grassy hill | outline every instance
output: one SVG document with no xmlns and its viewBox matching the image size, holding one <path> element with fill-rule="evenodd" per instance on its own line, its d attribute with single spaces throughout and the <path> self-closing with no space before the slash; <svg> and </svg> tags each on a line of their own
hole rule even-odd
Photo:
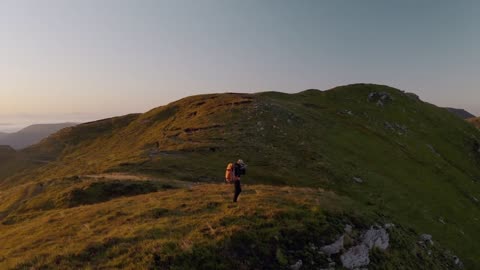
<svg viewBox="0 0 480 270">
<path fill-rule="evenodd" d="M 446 110 L 421 101 L 417 96 L 382 85 L 357 84 L 339 87 L 327 91 L 309 90 L 294 94 L 270 92 L 254 94 L 214 94 L 189 97 L 152 110 L 144 114 L 135 114 L 83 124 L 65 129 L 20 152 L 30 163 L 9 172 L 0 182 L 3 193 L 12 195 L 0 198 L 0 209 L 4 224 L 0 231 L 14 230 L 24 233 L 69 209 L 92 209 L 85 216 L 98 223 L 105 218 L 96 214 L 97 210 L 106 215 L 115 207 L 122 211 L 124 207 L 116 204 L 124 200 L 130 202 L 132 207 L 141 207 L 139 199 L 160 196 L 156 192 L 171 192 L 172 207 L 178 209 L 185 198 L 176 196 L 191 189 L 182 187 L 164 191 L 154 183 L 132 187 L 130 182 L 125 184 L 136 192 L 108 192 L 124 188 L 123 183 L 92 185 L 83 183 L 84 176 L 105 173 L 127 173 L 133 175 L 145 175 L 154 179 L 176 179 L 189 182 L 219 183 L 223 181 L 224 168 L 227 162 L 242 158 L 250 165 L 244 183 L 269 186 L 258 186 L 275 192 L 267 200 L 272 202 L 270 212 L 289 197 L 310 200 L 311 193 L 301 193 L 306 190 L 326 189 L 346 205 L 336 210 L 352 219 L 358 209 L 358 226 L 364 228 L 380 222 L 393 222 L 400 227 L 401 240 L 394 241 L 402 252 L 380 253 L 368 268 L 379 269 L 389 263 L 412 260 L 405 268 L 415 269 L 430 264 L 429 269 L 451 269 L 451 254 L 458 255 L 468 270 L 480 263 L 479 243 L 480 191 L 480 131 Z M 117 245 L 134 250 L 144 248 L 142 236 L 134 235 L 111 246 L 100 230 L 99 236 L 92 238 L 92 243 L 117 250 Z M 171 255 L 161 255 L 168 247 L 152 244 L 151 248 L 159 251 L 158 265 L 177 265 L 177 258 L 193 258 L 196 250 L 187 248 L 185 254 L 172 247 Z M 87 246 L 69 244 L 66 248 L 71 254 L 59 254 L 59 265 L 72 266 L 86 258 Z M 415 243 L 421 233 L 431 234 L 442 255 L 417 255 Z M 264 259 L 286 264 L 295 263 L 296 257 L 281 249 L 273 256 L 270 245 Z M 330 228 L 335 232 L 325 233 L 320 230 L 317 235 L 333 239 L 350 220 L 333 224 L 311 224 L 311 228 Z M 215 202 L 213 195 L 223 186 L 199 185 L 205 198 L 191 197 L 192 202 Z M 126 254 L 112 252 L 117 255 L 102 254 L 113 269 L 118 264 L 133 265 Z M 53 255 L 39 256 L 40 252 L 24 253 L 17 250 L 18 258 L 41 256 L 25 265 L 47 265 Z M 316 214 L 307 203 L 290 208 L 303 214 L 292 219 L 307 221 Z M 38 234 L 38 243 L 46 240 L 54 251 L 58 247 L 58 235 L 49 235 L 46 231 Z M 287 225 L 278 226 L 271 224 L 265 235 L 249 235 L 248 239 L 264 238 Z M 242 202 L 254 208 L 251 200 L 262 199 L 256 187 L 257 193 L 245 195 Z M 243 233 L 264 233 L 259 228 L 249 226 L 237 228 Z M 216 239 L 224 244 L 234 237 L 223 231 Z M 220 203 L 221 215 L 230 215 L 227 196 L 224 204 Z M 333 200 L 329 199 L 316 206 L 330 210 Z M 179 210 L 174 221 L 185 222 L 183 210 Z M 208 254 L 226 266 L 231 266 L 223 257 Z M 191 240 L 193 247 L 202 246 L 202 237 Z M 174 238 L 175 248 L 182 246 L 181 240 Z M 292 195 L 279 192 L 288 186 Z M 240 217 L 232 216 L 233 223 L 242 222 Z M 139 227 L 147 231 L 150 227 L 139 222 Z M 104 199 L 97 201 L 81 200 L 91 197 Z M 3 254 L 10 254 L 12 248 L 4 248 Z M 94 267 L 100 266 L 100 260 L 91 262 Z M 166 237 L 160 232 L 157 241 Z M 324 244 L 329 241 L 319 239 L 318 243 Z M 119 194 L 128 198 L 115 199 Z M 338 265 L 339 258 L 333 258 Z"/>
<path fill-rule="evenodd" d="M 476 116 L 467 111 L 463 109 L 452 108 L 448 108 L 448 107 L 444 109 L 446 109 L 452 113 L 456 115 L 462 119 L 466 119 L 473 118 Z"/>
</svg>

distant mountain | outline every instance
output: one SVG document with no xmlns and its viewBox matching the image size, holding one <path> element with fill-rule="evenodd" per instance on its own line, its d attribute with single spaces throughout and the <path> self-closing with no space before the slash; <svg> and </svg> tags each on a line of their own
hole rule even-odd
<svg viewBox="0 0 480 270">
<path fill-rule="evenodd" d="M 463 109 L 451 108 L 447 107 L 444 109 L 446 109 L 456 115 L 463 119 L 475 118 L 474 117 L 476 116 Z"/>
<path fill-rule="evenodd" d="M 15 133 L 0 133 L 0 145 L 8 145 L 16 149 L 21 149 L 29 146 L 39 142 L 43 139 L 56 132 L 64 128 L 73 126 L 78 124 L 74 123 L 60 123 L 56 124 L 42 124 L 32 125 L 25 128 Z"/>
</svg>

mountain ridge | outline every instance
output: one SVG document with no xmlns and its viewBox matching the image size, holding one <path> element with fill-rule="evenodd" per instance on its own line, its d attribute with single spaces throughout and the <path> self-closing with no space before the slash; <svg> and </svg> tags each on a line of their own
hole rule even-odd
<svg viewBox="0 0 480 270">
<path fill-rule="evenodd" d="M 445 109 L 446 109 L 452 113 L 463 119 L 467 119 L 477 117 L 464 109 L 460 109 L 448 107 L 445 107 Z"/>
</svg>

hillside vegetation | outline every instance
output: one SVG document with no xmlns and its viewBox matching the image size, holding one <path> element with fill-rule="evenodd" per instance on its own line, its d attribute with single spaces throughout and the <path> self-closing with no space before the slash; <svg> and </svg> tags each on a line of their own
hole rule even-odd
<svg viewBox="0 0 480 270">
<path fill-rule="evenodd" d="M 222 183 L 226 163 L 242 157 L 249 165 L 248 175 L 243 182 L 250 184 L 274 185 L 260 187 L 270 190 L 270 211 L 281 207 L 282 203 L 292 197 L 296 200 L 311 200 L 312 193 L 301 193 L 305 190 L 327 189 L 337 200 L 347 203 L 338 211 L 347 213 L 348 219 L 358 210 L 359 227 L 366 228 L 377 223 L 391 222 L 399 226 L 400 239 L 391 241 L 400 245 L 402 252 L 396 253 L 395 248 L 386 253 L 374 252 L 369 269 L 386 269 L 411 259 L 411 265 L 405 265 L 404 269 L 414 269 L 431 264 L 428 269 L 451 269 L 454 255 L 459 257 L 468 270 L 480 264 L 479 234 L 480 216 L 480 134 L 478 130 L 446 110 L 421 101 L 417 96 L 382 85 L 358 84 L 339 87 L 327 91 L 309 90 L 294 94 L 271 92 L 252 94 L 214 94 L 189 97 L 152 110 L 144 114 L 135 114 L 88 123 L 64 129 L 20 153 L 30 164 L 5 171 L 0 181 L 3 193 L 0 204 L 4 224 L 0 231 L 16 230 L 25 233 L 65 211 L 73 215 L 85 208 L 85 217 L 99 223 L 110 214 L 110 209 L 124 210 L 123 201 L 131 202 L 131 207 L 143 207 L 137 200 L 159 196 L 156 192 L 170 192 L 171 208 L 183 205 L 185 187 L 162 186 L 152 182 L 139 184 L 131 183 L 85 184 L 85 175 L 120 173 L 144 175 L 153 179 L 175 179 L 188 182 Z M 116 249 L 143 250 L 143 236 L 133 235 L 126 241 L 110 243 L 102 230 L 88 239 L 113 253 L 101 253 L 111 268 L 120 265 L 133 265 L 128 256 Z M 322 221 L 325 214 L 317 215 L 310 204 L 300 203 L 292 219 L 311 227 L 298 237 L 336 238 L 348 220 L 333 225 L 309 223 L 309 216 Z M 191 239 L 192 250 L 186 255 L 177 249 L 182 245 L 176 237 L 173 246 L 147 245 L 161 254 L 170 248 L 173 254 L 147 259 L 164 266 L 177 266 L 179 257 L 193 260 L 197 247 L 204 247 L 202 237 Z M 89 249 L 81 244 L 63 248 L 68 254 L 58 254 L 58 264 L 73 267 L 90 256 L 82 253 Z M 265 230 L 255 227 L 237 227 L 247 239 L 267 238 L 286 225 L 273 218 Z M 417 255 L 415 244 L 420 234 L 430 234 L 440 249 L 437 255 Z M 268 246 L 264 258 L 286 266 L 295 262 L 300 256 L 287 255 L 283 249 L 271 253 L 273 246 Z M 214 195 L 222 186 L 198 185 L 205 197 L 190 197 L 194 202 L 215 202 Z M 47 230 L 37 233 L 37 244 L 47 241 L 54 252 L 58 246 L 58 235 L 49 235 Z M 19 257 L 9 265 L 41 253 L 30 247 L 13 252 Z M 242 203 L 255 209 L 255 200 L 262 200 L 258 192 L 242 196 Z M 221 215 L 231 215 L 228 195 L 217 201 Z M 51 264 L 52 255 L 44 255 L 24 265 L 39 265 Z M 228 259 L 210 254 L 204 255 L 230 267 Z M 180 224 L 188 221 L 181 210 L 173 220 Z M 333 200 L 329 199 L 316 206 L 330 210 Z M 210 218 L 200 218 L 202 212 L 209 209 L 200 208 L 197 222 L 201 223 Z M 149 227 L 138 220 L 142 235 Z M 218 239 L 231 239 L 229 233 L 221 232 Z M 232 223 L 243 222 L 239 216 L 231 216 Z M 260 261 L 249 261 L 243 268 L 247 269 Z M 307 234 L 313 228 L 319 228 L 318 235 Z M 314 262 L 325 264 L 325 258 L 314 258 Z M 156 240 L 170 239 L 160 232 Z M 336 233 L 322 231 L 332 225 Z M 11 248 L 3 248 L 4 254 L 13 254 Z M 100 260 L 90 262 L 95 267 L 100 267 Z M 64 218 L 52 227 L 63 226 Z M 247 211 L 248 207 L 240 206 L 237 211 Z M 228 251 L 227 240 L 221 247 Z M 285 188 L 293 194 L 279 192 Z M 287 236 L 289 243 L 297 238 Z"/>
<path fill-rule="evenodd" d="M 467 111 L 463 109 L 452 108 L 448 108 L 448 107 L 444 109 L 446 109 L 456 115 L 462 119 L 466 119 L 473 118 L 476 116 Z"/>
<path fill-rule="evenodd" d="M 478 118 L 470 118 L 466 120 L 471 123 L 478 128 L 480 128 L 480 118 L 476 117 Z"/>
</svg>

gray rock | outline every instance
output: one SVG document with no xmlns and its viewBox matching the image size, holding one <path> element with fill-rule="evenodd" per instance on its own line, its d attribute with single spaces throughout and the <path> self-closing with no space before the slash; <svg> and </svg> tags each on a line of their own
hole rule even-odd
<svg viewBox="0 0 480 270">
<path fill-rule="evenodd" d="M 389 236 L 385 228 L 378 227 L 373 225 L 369 230 L 364 233 L 362 237 L 362 242 L 358 245 L 351 248 L 345 253 L 341 255 L 341 260 L 344 267 L 348 269 L 353 269 L 361 267 L 366 266 L 370 263 L 369 255 L 369 251 L 374 248 L 377 248 L 383 251 L 389 247 Z M 391 228 L 395 225 L 392 224 L 387 224 L 384 226 Z"/>
<path fill-rule="evenodd" d="M 301 260 L 300 259 L 297 263 L 289 267 L 293 270 L 299 270 L 301 269 L 303 265 L 303 261 Z"/>
<path fill-rule="evenodd" d="M 432 239 L 432 236 L 428 234 L 424 234 L 420 235 L 420 237 L 421 241 L 428 244 L 433 245 L 434 243 Z"/>
<path fill-rule="evenodd" d="M 363 183 L 363 179 L 359 177 L 353 177 L 353 180 L 358 183 Z"/>
<path fill-rule="evenodd" d="M 351 248 L 345 253 L 340 257 L 343 267 L 347 268 L 348 269 L 354 269 L 359 267 L 366 266 L 370 263 L 369 254 L 369 248 L 365 245 L 361 244 Z"/>
<path fill-rule="evenodd" d="M 340 253 L 341 249 L 342 251 L 344 247 L 344 235 L 342 235 L 338 240 L 331 244 L 323 247 L 320 249 L 323 253 L 329 256 L 331 255 Z"/>
<path fill-rule="evenodd" d="M 455 266 L 459 267 L 457 268 L 462 268 L 464 267 L 462 262 L 461 261 L 457 256 L 453 256 L 453 258 Z"/>
<path fill-rule="evenodd" d="M 345 227 L 344 231 L 348 234 L 351 234 L 353 230 L 353 227 L 351 225 L 347 224 Z"/>
<path fill-rule="evenodd" d="M 393 98 L 388 93 L 384 92 L 371 92 L 368 96 L 368 101 L 371 102 L 375 102 L 377 106 L 381 106 L 382 107 L 387 103 L 393 100 Z"/>
<path fill-rule="evenodd" d="M 386 230 L 382 228 L 378 229 L 371 228 L 371 229 L 367 231 L 363 237 L 363 239 L 362 243 L 366 245 L 369 249 L 371 249 L 375 247 L 378 248 L 383 251 L 387 249 L 389 245 L 389 236 Z"/>
<path fill-rule="evenodd" d="M 388 230 L 395 228 L 395 224 L 389 223 L 388 223 L 384 225 L 384 228 Z"/>
<path fill-rule="evenodd" d="M 428 144 L 427 143 L 427 147 L 431 150 L 431 152 L 438 156 L 441 156 L 432 145 Z"/>
</svg>

